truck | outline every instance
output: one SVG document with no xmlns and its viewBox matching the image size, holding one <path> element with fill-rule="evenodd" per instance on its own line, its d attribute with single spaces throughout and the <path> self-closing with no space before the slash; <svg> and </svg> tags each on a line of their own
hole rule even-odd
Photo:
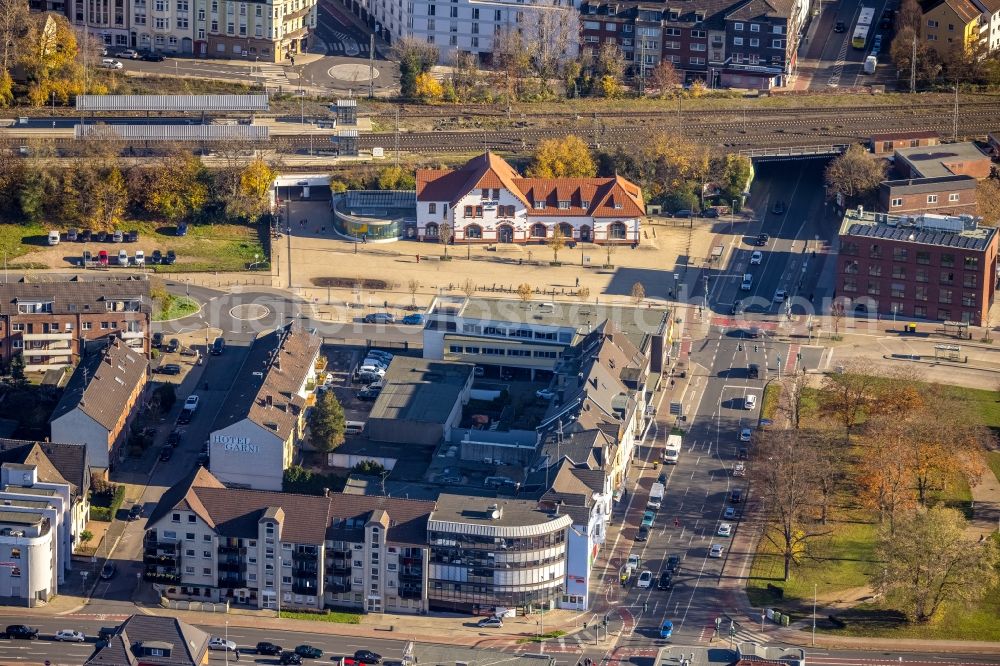
<svg viewBox="0 0 1000 666">
<path fill-rule="evenodd" d="M 682 446 L 682 436 L 673 434 L 668 436 L 664 456 L 664 460 L 665 464 L 677 464 Z"/>
<path fill-rule="evenodd" d="M 665 490 L 663 483 L 657 482 L 651 486 L 649 497 L 647 504 L 647 508 L 656 510 L 660 509 Z"/>
</svg>

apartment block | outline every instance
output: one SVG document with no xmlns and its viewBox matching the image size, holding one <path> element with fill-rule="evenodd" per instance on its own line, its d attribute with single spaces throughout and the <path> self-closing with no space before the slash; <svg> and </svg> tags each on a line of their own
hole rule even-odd
<svg viewBox="0 0 1000 666">
<path fill-rule="evenodd" d="M 851 210 L 845 216 L 840 229 L 840 252 L 838 257 L 837 296 L 849 299 L 850 308 L 861 312 L 876 313 L 897 318 L 965 322 L 974 326 L 987 325 L 997 278 L 997 232 L 996 228 L 979 226 L 972 216 L 952 217 L 928 214 L 911 217 Z"/>
<path fill-rule="evenodd" d="M 149 518 L 144 543 L 145 578 L 167 597 L 227 602 L 254 608 L 319 609 L 330 606 L 372 612 L 419 612 L 427 610 L 427 520 L 434 503 L 413 500 L 335 494 L 316 496 L 227 488 L 204 468 L 200 468 L 165 493 Z"/>
<path fill-rule="evenodd" d="M 964 214 L 973 215 L 977 212 L 977 180 L 970 176 L 959 175 L 933 178 L 923 178 L 883 181 L 879 187 L 879 211 L 896 215 L 929 213 L 956 216 Z"/>
<path fill-rule="evenodd" d="M 131 36 L 131 12 L 130 3 L 136 0 L 66 0 L 65 11 L 70 23 L 86 30 L 90 37 L 107 47 L 123 49 L 134 46 Z"/>
<path fill-rule="evenodd" d="M 148 354 L 151 311 L 149 281 L 137 278 L 96 280 L 90 281 L 57 278 L 46 282 L 27 282 L 23 280 L 0 285 L 0 362 L 9 363 L 14 354 L 24 354 L 27 372 L 39 372 L 71 366 L 79 360 L 84 344 L 94 341 L 118 339 L 141 354 Z"/>
<path fill-rule="evenodd" d="M 983 20 L 983 10 L 971 0 L 925 0 L 921 4 L 923 25 L 920 34 L 922 40 L 927 47 L 934 50 L 943 59 L 947 60 L 972 48 L 981 40 L 988 42 L 989 22 Z"/>
</svg>

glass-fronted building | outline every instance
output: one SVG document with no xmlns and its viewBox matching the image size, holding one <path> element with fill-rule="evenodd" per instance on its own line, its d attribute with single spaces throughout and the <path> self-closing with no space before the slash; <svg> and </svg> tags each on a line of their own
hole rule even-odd
<svg viewBox="0 0 1000 666">
<path fill-rule="evenodd" d="M 387 190 L 383 191 L 365 191 L 359 190 L 346 192 L 333 196 L 331 205 L 334 215 L 334 228 L 340 234 L 356 241 L 393 241 L 403 238 L 416 238 L 416 191 Z"/>
</svg>

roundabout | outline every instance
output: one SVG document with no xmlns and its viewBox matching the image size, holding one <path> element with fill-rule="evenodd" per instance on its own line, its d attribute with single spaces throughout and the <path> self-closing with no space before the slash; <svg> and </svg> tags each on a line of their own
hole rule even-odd
<svg viewBox="0 0 1000 666">
<path fill-rule="evenodd" d="M 331 67 L 326 71 L 330 78 L 342 81 L 361 84 L 370 82 L 378 78 L 380 74 L 378 69 L 373 69 L 370 71 L 368 64 L 343 63 Z"/>
<path fill-rule="evenodd" d="M 241 321 L 256 321 L 267 317 L 271 311 L 267 306 L 256 303 L 238 304 L 229 310 L 229 314 L 233 319 Z"/>
</svg>

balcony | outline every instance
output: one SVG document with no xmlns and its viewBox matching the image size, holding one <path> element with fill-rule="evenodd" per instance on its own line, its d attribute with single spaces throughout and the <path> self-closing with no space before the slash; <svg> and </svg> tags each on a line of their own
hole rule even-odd
<svg viewBox="0 0 1000 666">
<path fill-rule="evenodd" d="M 422 580 L 423 576 L 422 568 L 418 567 L 404 567 L 399 572 L 399 579 L 411 579 Z M 485 575 L 492 581 L 493 576 L 492 571 Z"/>
<path fill-rule="evenodd" d="M 245 570 L 245 566 L 242 560 L 238 558 L 227 558 L 218 560 L 218 568 L 220 572 L 223 571 L 237 572 Z"/>
<path fill-rule="evenodd" d="M 298 550 L 293 552 L 293 561 L 298 562 L 316 562 L 318 558 L 318 549 L 314 549 L 310 551 Z"/>
<path fill-rule="evenodd" d="M 165 554 L 147 553 L 149 552 L 143 554 L 143 563 L 149 565 L 163 567 L 178 567 L 180 560 L 180 554 Z"/>
<path fill-rule="evenodd" d="M 330 563 L 329 567 L 332 572 L 341 573 L 347 573 L 351 571 L 351 560 L 333 559 Z"/>
<path fill-rule="evenodd" d="M 175 572 L 156 571 L 154 570 L 146 569 L 143 574 L 143 579 L 148 582 L 166 584 L 179 584 L 181 579 L 180 575 Z"/>
<path fill-rule="evenodd" d="M 220 542 L 218 546 L 218 551 L 219 555 L 236 554 L 245 555 L 246 549 L 238 544 L 238 542 Z"/>
<path fill-rule="evenodd" d="M 422 589 L 418 587 L 403 586 L 399 588 L 398 596 L 403 599 L 422 599 Z"/>
<path fill-rule="evenodd" d="M 179 555 L 180 543 L 177 541 L 158 541 L 153 533 L 149 532 L 145 536 L 143 541 L 144 555 Z"/>
<path fill-rule="evenodd" d="M 218 587 L 225 588 L 235 588 L 246 587 L 247 583 L 246 578 L 237 576 L 220 576 L 218 579 Z"/>
<path fill-rule="evenodd" d="M 325 580 L 325 591 L 333 594 L 346 593 L 351 592 L 351 585 L 349 579 L 341 577 L 327 577 Z"/>
<path fill-rule="evenodd" d="M 52 332 L 46 333 L 23 333 L 22 336 L 23 340 L 28 341 L 54 341 L 58 340 L 63 341 L 71 341 L 73 337 L 73 332 Z"/>
<path fill-rule="evenodd" d="M 318 594 L 318 584 L 314 581 L 300 581 L 292 579 L 294 580 L 292 587 L 292 592 L 295 594 L 307 595 L 314 596 Z"/>
<path fill-rule="evenodd" d="M 318 572 L 318 564 L 309 562 L 294 562 L 293 571 L 296 575 L 302 575 L 315 577 Z"/>
<path fill-rule="evenodd" d="M 121 338 L 125 340 L 134 339 L 142 339 L 146 335 L 144 331 L 124 331 L 124 330 L 120 332 Z"/>
</svg>

